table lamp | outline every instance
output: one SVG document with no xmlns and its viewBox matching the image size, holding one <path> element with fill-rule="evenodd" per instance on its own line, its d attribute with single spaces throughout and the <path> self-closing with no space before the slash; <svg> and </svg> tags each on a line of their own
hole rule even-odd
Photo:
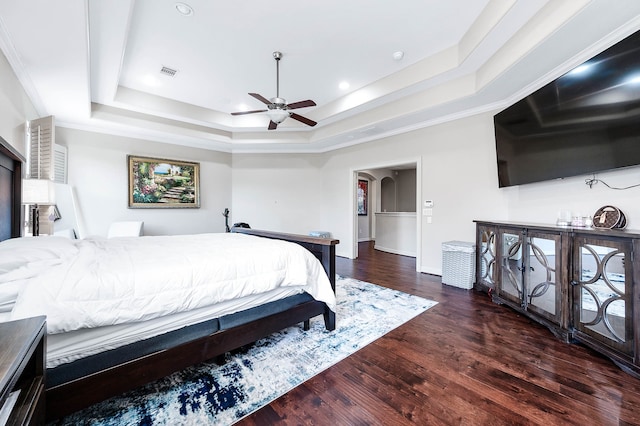
<svg viewBox="0 0 640 426">
<path fill-rule="evenodd" d="M 54 185 L 52 181 L 48 179 L 23 179 L 22 203 L 31 206 L 30 215 L 30 219 L 32 230 L 32 236 L 39 236 L 39 204 L 53 204 Z"/>
</svg>

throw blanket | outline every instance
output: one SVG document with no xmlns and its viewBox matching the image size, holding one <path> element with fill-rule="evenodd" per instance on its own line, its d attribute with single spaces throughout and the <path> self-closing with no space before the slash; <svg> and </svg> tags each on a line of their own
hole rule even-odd
<svg viewBox="0 0 640 426">
<path fill-rule="evenodd" d="M 78 329 L 145 320 L 169 314 L 198 308 L 236 298 L 269 291 L 281 286 L 297 286 L 335 310 L 335 298 L 327 276 L 318 260 L 304 248 L 293 243 L 239 234 L 226 233 L 179 236 L 161 236 L 128 238 L 71 240 L 53 237 L 21 238 L 0 243 L 0 256 L 19 253 L 20 257 L 13 260 L 13 269 L 0 276 L 0 288 L 7 286 L 20 289 L 10 318 L 16 319 L 46 314 L 48 333 L 52 334 Z"/>
</svg>

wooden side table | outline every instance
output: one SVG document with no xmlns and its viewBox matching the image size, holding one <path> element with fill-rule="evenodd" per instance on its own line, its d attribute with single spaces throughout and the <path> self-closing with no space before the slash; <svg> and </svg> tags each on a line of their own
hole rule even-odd
<svg viewBox="0 0 640 426">
<path fill-rule="evenodd" d="M 45 421 L 45 383 L 46 317 L 37 317 L 3 323 L 0 323 L 0 420 L 4 414 L 7 419 L 7 425 L 43 425 Z"/>
</svg>

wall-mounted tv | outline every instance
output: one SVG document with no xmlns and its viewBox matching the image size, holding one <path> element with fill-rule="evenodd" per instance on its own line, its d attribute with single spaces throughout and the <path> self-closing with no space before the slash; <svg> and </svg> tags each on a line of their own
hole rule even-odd
<svg viewBox="0 0 640 426">
<path fill-rule="evenodd" d="M 579 175 L 586 175 L 601 171 L 640 164 L 640 31 L 630 36 L 494 116 L 499 186 L 504 187 Z"/>
</svg>

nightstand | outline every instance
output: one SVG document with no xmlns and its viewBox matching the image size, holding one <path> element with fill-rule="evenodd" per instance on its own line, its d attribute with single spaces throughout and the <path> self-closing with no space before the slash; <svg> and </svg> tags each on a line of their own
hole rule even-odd
<svg viewBox="0 0 640 426">
<path fill-rule="evenodd" d="M 46 336 L 46 318 L 42 316 L 22 320 L 0 323 L 0 425 L 2 420 L 8 417 L 6 425 L 43 425 L 45 421 L 45 395 L 44 388 Z"/>
</svg>

